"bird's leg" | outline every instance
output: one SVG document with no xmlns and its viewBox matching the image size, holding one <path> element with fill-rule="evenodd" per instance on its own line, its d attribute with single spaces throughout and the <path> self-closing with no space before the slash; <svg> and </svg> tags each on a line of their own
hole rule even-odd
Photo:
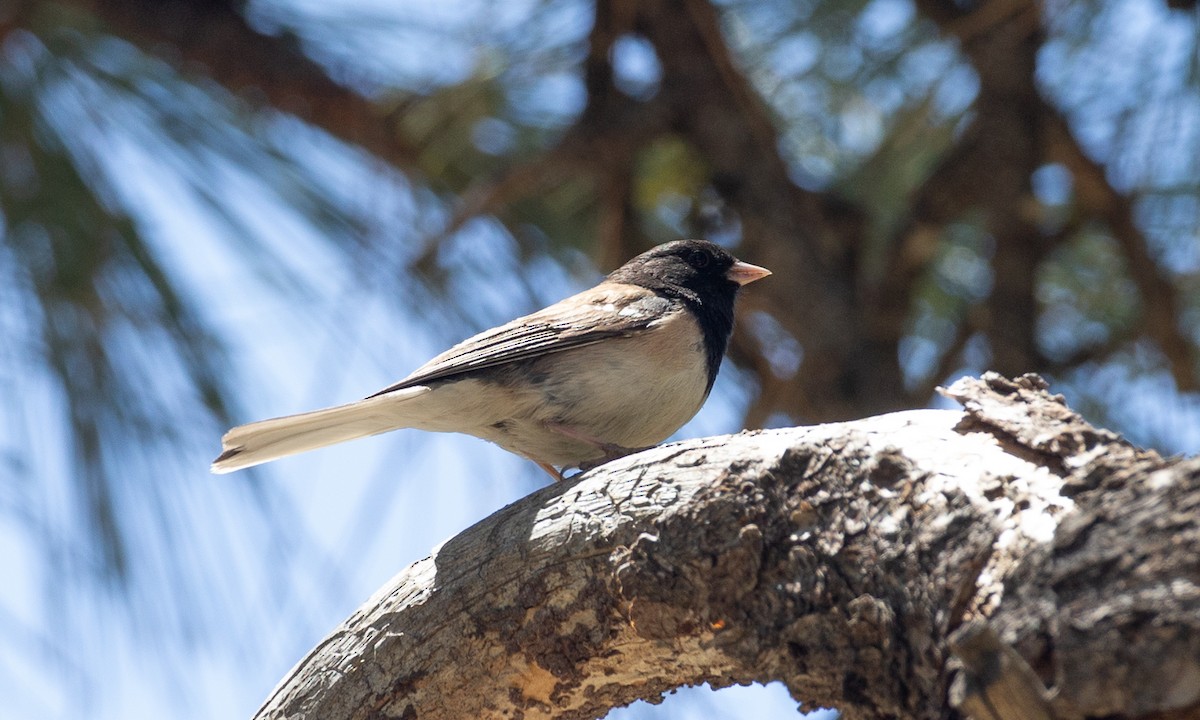
<svg viewBox="0 0 1200 720">
<path fill-rule="evenodd" d="M 578 466 L 581 471 L 587 471 L 616 459 L 648 449 L 653 446 L 630 448 L 611 443 L 604 442 L 581 432 L 576 429 L 566 425 L 551 423 L 547 423 L 548 428 L 565 436 L 590 445 L 601 451 L 604 456 L 591 460 L 585 461 Z"/>
<path fill-rule="evenodd" d="M 536 460 L 533 460 L 538 466 L 550 475 L 555 482 L 563 480 L 562 472 L 558 470 L 553 466 L 548 463 Z"/>
</svg>

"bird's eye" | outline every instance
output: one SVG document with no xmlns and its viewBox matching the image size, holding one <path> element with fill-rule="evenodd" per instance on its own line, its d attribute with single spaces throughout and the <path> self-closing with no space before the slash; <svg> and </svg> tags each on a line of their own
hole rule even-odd
<svg viewBox="0 0 1200 720">
<path fill-rule="evenodd" d="M 691 253 L 689 260 L 689 264 L 698 269 L 706 268 L 710 263 L 712 259 L 710 254 L 707 251 L 699 250 Z"/>
</svg>

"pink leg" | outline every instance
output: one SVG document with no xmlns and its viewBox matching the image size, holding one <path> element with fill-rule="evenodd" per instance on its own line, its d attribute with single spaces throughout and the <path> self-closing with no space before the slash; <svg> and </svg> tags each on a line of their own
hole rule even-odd
<svg viewBox="0 0 1200 720">
<path fill-rule="evenodd" d="M 555 482 L 561 481 L 563 477 L 562 473 L 549 464 L 541 461 L 533 460 L 537 465 L 551 476 Z"/>
<path fill-rule="evenodd" d="M 593 446 L 603 453 L 603 457 L 583 462 L 579 466 L 580 470 L 586 471 L 615 459 L 644 450 L 649 449 L 648 447 L 636 448 L 629 448 L 611 443 L 607 443 L 583 433 L 569 426 L 558 424 L 546 423 L 549 429 L 565 436 Z"/>
</svg>

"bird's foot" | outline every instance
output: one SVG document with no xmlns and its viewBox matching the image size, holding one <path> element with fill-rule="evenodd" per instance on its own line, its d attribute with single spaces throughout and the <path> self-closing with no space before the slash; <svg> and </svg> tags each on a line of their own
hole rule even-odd
<svg viewBox="0 0 1200 720">
<path fill-rule="evenodd" d="M 605 453 L 602 457 L 582 462 L 578 467 L 581 472 L 586 472 L 614 460 L 649 449 L 656 446 L 650 446 L 634 448 L 630 448 L 613 444 L 605 443 L 598 445 Z"/>
<path fill-rule="evenodd" d="M 599 450 L 603 453 L 601 457 L 581 462 L 577 466 L 580 472 L 585 472 L 616 459 L 648 449 L 653 446 L 631 448 L 602 441 L 567 425 L 555 423 L 547 423 L 546 428 L 565 436 L 592 446 Z M 540 462 L 539 463 L 548 473 L 554 469 Z M 558 474 L 555 479 L 562 479 L 562 475 Z"/>
</svg>

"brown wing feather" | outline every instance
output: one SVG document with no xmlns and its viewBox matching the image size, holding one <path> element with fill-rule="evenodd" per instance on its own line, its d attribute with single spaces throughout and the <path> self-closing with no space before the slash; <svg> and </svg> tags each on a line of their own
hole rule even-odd
<svg viewBox="0 0 1200 720">
<path fill-rule="evenodd" d="M 537 312 L 467 339 L 434 358 L 402 380 L 368 397 L 373 397 L 465 373 L 589 345 L 611 337 L 631 335 L 645 329 L 662 316 L 672 302 L 640 287 L 607 283 L 566 299 Z"/>
</svg>

